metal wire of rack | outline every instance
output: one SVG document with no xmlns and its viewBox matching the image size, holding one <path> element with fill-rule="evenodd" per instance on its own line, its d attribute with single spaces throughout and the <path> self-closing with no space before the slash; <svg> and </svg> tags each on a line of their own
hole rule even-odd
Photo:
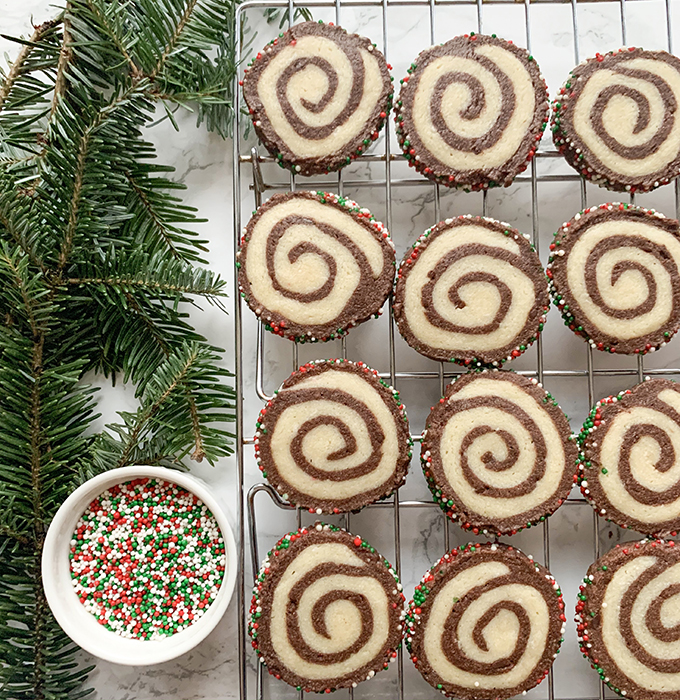
<svg viewBox="0 0 680 700">
<path fill-rule="evenodd" d="M 256 575 L 260 560 L 256 499 L 264 492 L 278 509 L 295 512 L 298 528 L 303 522 L 303 511 L 283 501 L 275 490 L 265 483 L 257 483 L 246 492 L 246 460 L 255 438 L 246 434 L 243 422 L 244 409 L 242 301 L 235 278 L 235 358 L 237 403 L 236 426 L 238 484 L 239 573 L 237 589 L 238 607 L 239 697 L 243 700 L 264 698 L 263 668 L 260 663 L 255 674 L 255 693 L 250 690 L 248 663 L 249 644 L 246 628 L 249 594 L 253 581 L 246 579 L 246 566 L 250 563 L 252 575 Z M 240 27 L 245 11 L 256 9 L 278 9 L 287 11 L 287 24 L 291 25 L 297 8 L 330 8 L 335 11 L 335 22 L 339 25 L 342 8 L 379 8 L 382 22 L 382 49 L 388 61 L 388 8 L 410 7 L 429 15 L 430 43 L 435 44 L 436 7 L 466 6 L 476 8 L 478 32 L 482 34 L 484 7 L 495 5 L 523 5 L 526 47 L 531 52 L 532 5 L 570 5 L 572 24 L 574 65 L 583 60 L 579 41 L 578 6 L 583 0 L 245 0 L 236 11 L 236 27 Z M 273 157 L 260 154 L 256 146 L 242 153 L 241 124 L 241 101 L 237 75 L 234 85 L 235 104 L 234 113 L 233 164 L 234 255 L 238 249 L 243 222 L 241 207 L 242 185 L 249 179 L 255 208 L 261 204 L 263 194 L 270 191 L 296 189 L 299 180 L 292 172 L 288 182 L 266 182 L 260 164 L 276 162 Z M 385 225 L 392 232 L 392 188 L 416 186 L 434 191 L 434 224 L 441 219 L 440 186 L 422 178 L 392 177 L 392 164 L 405 159 L 400 153 L 392 153 L 390 129 L 385 128 L 383 153 L 371 153 L 360 156 L 357 161 L 384 164 L 384 179 L 349 179 L 342 170 L 334 177 L 314 178 L 313 188 L 337 191 L 341 196 L 346 188 L 383 188 L 385 196 Z M 637 356 L 636 368 L 595 368 L 592 347 L 587 346 L 586 367 L 579 369 L 545 369 L 543 339 L 538 337 L 535 368 L 517 372 L 536 377 L 542 384 L 544 377 L 587 378 L 588 406 L 595 401 L 594 377 L 633 377 L 641 382 L 647 375 L 680 375 L 680 368 L 645 368 L 645 357 Z M 529 184 L 531 192 L 531 240 L 539 252 L 538 183 L 569 182 L 580 189 L 581 208 L 588 207 L 586 181 L 576 174 L 537 174 L 538 161 L 562 157 L 555 149 L 539 149 L 530 167 L 530 173 L 518 176 L 514 182 Z M 388 331 L 389 369 L 379 374 L 396 388 L 404 380 L 438 380 L 440 393 L 444 393 L 446 382 L 465 371 L 440 362 L 437 371 L 406 371 L 397 367 L 394 324 L 390 320 Z M 396 571 L 400 574 L 402 561 L 401 510 L 439 508 L 430 500 L 402 500 L 396 491 L 391 498 L 366 507 L 391 512 Z M 265 339 L 267 334 L 259 322 L 255 346 L 255 393 L 263 403 L 272 398 L 265 388 Z M 619 6 L 622 46 L 627 44 L 627 5 L 637 0 L 597 0 L 601 3 Z M 664 0 L 667 50 L 673 52 L 672 19 L 672 0 Z M 551 556 L 549 518 L 541 525 L 544 563 L 549 568 Z M 397 661 L 397 699 L 404 700 L 404 653 L 400 648 Z M 600 557 L 600 520 L 593 510 L 592 515 L 593 558 Z M 552 670 L 546 680 L 548 700 L 557 700 Z M 564 507 L 591 507 L 584 498 L 571 496 Z M 680 217 L 680 181 L 673 185 L 676 217 Z M 449 521 L 443 513 L 445 551 L 450 549 Z M 298 367 L 299 346 L 293 343 L 291 372 Z M 605 700 L 605 684 L 600 682 L 598 695 L 578 700 Z M 236 31 L 236 55 L 242 60 L 243 40 Z M 343 528 L 351 529 L 351 513 L 341 515 Z M 487 191 L 483 194 L 482 215 L 487 215 Z M 342 358 L 347 357 L 346 336 L 341 341 Z M 420 442 L 421 434 L 411 434 L 415 444 Z M 392 304 L 390 299 L 388 316 L 392 319 Z M 307 695 L 298 691 L 299 700 Z M 629 195 L 632 204 L 635 200 L 635 195 Z M 348 697 L 355 698 L 351 688 Z M 272 342 L 290 343 L 279 339 Z M 326 355 L 321 349 L 318 357 Z"/>
</svg>

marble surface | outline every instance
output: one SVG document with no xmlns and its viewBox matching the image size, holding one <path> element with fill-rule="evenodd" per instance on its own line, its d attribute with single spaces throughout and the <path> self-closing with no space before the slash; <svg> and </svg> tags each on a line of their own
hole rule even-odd
<svg viewBox="0 0 680 700">
<path fill-rule="evenodd" d="M 98 661 L 89 681 L 98 700 L 238 698 L 237 612 L 234 599 L 226 616 L 206 641 L 190 653 L 168 664 L 144 668 L 126 668 Z M 160 161 L 176 166 L 176 177 L 189 188 L 183 197 L 210 221 L 199 229 L 210 242 L 210 267 L 232 280 L 232 144 L 194 127 L 192 114 L 181 114 L 179 133 L 166 122 L 150 132 L 158 146 Z M 562 586 L 568 606 L 568 628 L 562 651 L 555 664 L 554 683 L 556 698 L 597 697 L 597 678 L 579 654 L 571 612 L 580 579 L 594 557 L 593 514 L 589 506 L 566 505 L 549 520 L 550 568 Z M 390 7 L 387 16 L 387 52 L 397 82 L 420 49 L 460 33 L 478 30 L 477 8 L 470 4 L 438 5 L 432 34 L 428 7 Z M 538 2 L 531 5 L 530 46 L 554 95 L 575 62 L 573 24 L 570 4 Z M 445 522 L 437 508 L 403 509 L 400 522 L 402 579 L 408 596 L 427 567 L 445 551 Z M 418 184 L 391 188 L 391 228 L 399 257 L 422 231 L 436 221 L 434 188 L 423 179 Z M 622 43 L 620 2 L 578 3 L 579 58 L 619 47 Z M 579 183 L 540 182 L 537 189 L 538 225 L 541 258 L 545 263 L 549 236 L 582 206 Z M 666 49 L 666 6 L 664 0 L 629 0 L 625 3 L 627 44 Z M 344 191 L 386 222 L 385 163 L 353 163 L 343 174 Z M 385 315 L 350 332 L 345 349 L 349 358 L 362 360 L 382 371 L 389 371 L 389 319 Z M 554 309 L 548 319 L 543 348 L 546 369 L 586 367 L 586 345 L 564 328 Z M 521 181 L 508 188 L 488 193 L 487 213 L 530 233 L 532 229 L 531 183 Z M 245 434 L 250 436 L 261 402 L 255 391 L 257 326 L 254 316 L 244 308 L 243 331 Z M 524 4 L 510 2 L 482 7 L 483 30 L 527 46 Z M 339 19 L 334 8 L 316 8 L 314 18 L 339 22 L 348 29 L 370 36 L 383 49 L 382 9 L 378 6 L 342 7 Z M 395 560 L 394 521 L 389 508 L 352 515 L 350 528 L 372 542 L 388 559 Z M 53 15 L 47 0 L 0 0 L 0 29 L 3 34 L 29 33 L 31 17 L 37 23 Z M 215 344 L 226 348 L 225 365 L 233 367 L 234 316 L 207 307 L 191 311 L 192 322 Z M 403 380 L 398 386 L 407 408 L 413 432 L 420 432 L 430 406 L 440 395 L 439 380 Z M 585 378 L 547 378 L 544 384 L 559 400 L 577 430 L 590 405 Z M 295 514 L 278 509 L 262 494 L 257 497 L 258 544 L 264 553 L 283 532 L 295 526 Z M 207 481 L 229 509 L 234 526 L 238 491 L 234 459 L 227 459 L 213 468 L 198 464 L 191 471 Z M 264 389 L 270 394 L 293 368 L 291 343 L 269 335 L 265 340 Z M 483 195 L 443 191 L 439 202 L 441 218 L 462 213 L 482 214 Z M 100 394 L 101 426 L 114 418 L 116 412 L 135 406 L 131 390 L 103 385 Z M 396 667 L 357 688 L 354 698 L 397 698 Z M 416 354 L 395 334 L 395 354 L 400 370 L 436 370 L 438 365 Z M 431 699 L 436 695 L 404 658 L 405 698 Z M 542 561 L 544 553 L 544 529 L 532 528 L 511 538 L 511 542 Z M 667 187 L 637 198 L 638 203 L 675 215 L 674 188 Z M 680 339 L 645 360 L 646 367 L 680 366 Z M 415 453 L 412 471 L 400 497 L 429 500 Z M 277 34 L 278 25 L 264 23 L 259 10 L 247 10 L 249 26 L 259 29 L 255 49 Z M 635 384 L 635 376 L 596 378 L 595 398 Z M 340 342 L 300 347 L 299 362 L 342 353 Z M 240 196 L 245 219 L 254 207 L 248 165 L 242 166 Z M 598 535 L 603 552 L 622 538 L 619 529 L 600 522 Z M 265 678 L 264 698 L 297 698 L 291 688 Z M 572 173 L 561 159 L 539 159 L 538 175 Z M 595 367 L 636 367 L 633 359 L 595 354 Z M 671 0 L 673 44 L 680 49 L 680 0 Z M 263 165 L 265 181 L 286 187 L 288 175 L 272 165 Z M 259 481 L 251 447 L 245 449 L 246 487 Z M 619 197 L 588 185 L 587 201 L 590 206 Z M 248 699 L 255 697 L 255 661 L 248 652 Z M 299 182 L 300 187 L 339 186 L 335 176 Z M 535 348 L 513 364 L 515 370 L 536 367 Z M 401 162 L 392 166 L 392 178 L 419 178 Z M 449 527 L 450 546 L 463 543 L 468 537 L 453 525 Z M 544 683 L 529 693 L 528 698 L 548 698 L 548 684 Z M 0 52 L 16 53 L 16 47 L 0 37 Z M 241 141 L 244 154 L 255 142 L 252 133 Z M 370 152 L 385 153 L 383 135 Z M 333 697 L 344 700 L 348 693 L 339 692 Z M 250 583 L 252 572 L 247 564 L 246 579 Z M 546 136 L 542 148 L 551 148 Z"/>
</svg>

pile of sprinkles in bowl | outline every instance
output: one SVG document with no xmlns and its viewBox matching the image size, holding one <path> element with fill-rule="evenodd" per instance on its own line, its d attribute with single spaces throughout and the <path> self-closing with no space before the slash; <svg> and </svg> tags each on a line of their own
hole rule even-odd
<svg viewBox="0 0 680 700">
<path fill-rule="evenodd" d="M 70 544 L 70 570 L 74 589 L 84 607 L 106 628 L 126 638 L 146 640 L 157 639 L 180 632 L 202 617 L 216 597 L 224 576 L 226 559 L 224 541 L 216 519 L 198 497 L 176 484 L 158 479 L 140 478 L 113 486 L 90 503 L 78 522 Z"/>
</svg>

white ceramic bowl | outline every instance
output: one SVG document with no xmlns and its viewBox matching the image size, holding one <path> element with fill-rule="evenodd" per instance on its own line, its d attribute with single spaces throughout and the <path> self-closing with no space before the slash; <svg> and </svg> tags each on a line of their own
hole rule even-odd
<svg viewBox="0 0 680 700">
<path fill-rule="evenodd" d="M 211 632 L 224 614 L 232 597 L 238 565 L 234 536 L 222 509 L 203 482 L 191 475 L 159 467 L 133 466 L 116 469 L 94 477 L 75 490 L 62 504 L 49 527 L 45 540 L 42 558 L 42 578 L 47 601 L 58 623 L 73 641 L 92 655 L 114 663 L 134 666 L 155 664 L 170 660 L 191 650 Z M 158 640 L 140 640 L 124 638 L 104 628 L 80 602 L 72 586 L 69 559 L 70 542 L 79 519 L 91 501 L 107 489 L 117 484 L 141 477 L 155 478 L 174 483 L 196 495 L 211 511 L 218 523 L 224 540 L 226 563 L 223 581 L 215 600 L 199 620 L 180 632 Z"/>
</svg>

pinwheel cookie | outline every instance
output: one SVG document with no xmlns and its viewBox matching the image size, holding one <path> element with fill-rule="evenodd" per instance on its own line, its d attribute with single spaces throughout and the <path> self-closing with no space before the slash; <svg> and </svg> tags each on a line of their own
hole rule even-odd
<svg viewBox="0 0 680 700">
<path fill-rule="evenodd" d="M 378 373 L 360 362 L 336 359 L 315 361 L 302 366 L 287 379 L 259 416 L 256 435 L 256 456 L 260 469 L 285 500 L 319 513 L 332 513 L 353 511 L 390 494 L 405 481 L 411 456 L 411 440 L 405 410 L 398 393 L 379 378 Z"/>
<path fill-rule="evenodd" d="M 558 584 L 546 569 L 518 550 L 505 544 L 474 544 L 449 552 L 428 571 L 416 588 L 407 613 L 407 644 L 414 663 L 427 682 L 445 695 L 463 700 L 502 700 L 521 694 L 541 682 L 548 673 L 559 650 L 565 625 L 564 605 Z"/>
<path fill-rule="evenodd" d="M 671 541 L 649 541 L 640 543 L 632 542 L 619 545 L 591 565 L 580 589 L 576 620 L 581 650 L 606 684 L 621 696 L 636 700 L 676 700 L 680 695 L 679 603 L 680 589 L 680 549 Z"/>
<path fill-rule="evenodd" d="M 444 220 L 425 232 L 405 255 L 398 270 L 394 296 L 394 314 L 399 330 L 407 342 L 420 353 L 435 360 L 456 362 L 473 367 L 490 364 L 496 366 L 521 355 L 542 331 L 549 303 L 548 282 L 539 259 L 528 237 L 506 224 L 492 219 L 466 215 Z"/>
<path fill-rule="evenodd" d="M 466 529 L 487 534 L 512 534 L 545 518 L 557 509 L 566 499 L 574 483 L 578 450 L 567 420 L 556 401 L 535 380 L 507 371 L 483 371 L 464 374 L 448 387 L 444 397 L 433 408 L 427 420 L 421 448 L 421 459 L 425 476 L 434 498 L 449 517 Z"/>
<path fill-rule="evenodd" d="M 348 32 L 340 27 L 320 22 L 305 22 L 294 26 L 271 42 L 258 54 L 246 71 L 242 82 L 244 95 L 258 136 L 280 165 L 303 175 L 313 175 L 341 168 L 366 150 L 384 124 L 391 107 L 393 90 L 389 68 L 383 55 L 369 39 Z"/>
<path fill-rule="evenodd" d="M 274 195 L 257 210 L 244 230 L 237 258 L 239 288 L 246 302 L 271 332 L 299 342 L 331 340 L 345 334 L 348 329 L 378 314 L 391 291 L 395 268 L 394 248 L 386 228 L 357 203 L 338 195 L 322 192 L 299 191 Z"/>
<path fill-rule="evenodd" d="M 644 192 L 668 183 L 680 173 L 680 121 L 677 114 L 680 101 L 680 59 L 664 51 L 645 51 L 639 48 L 624 48 L 604 55 L 599 54 L 577 66 L 571 73 L 553 104 L 552 128 L 554 143 L 567 160 L 581 175 L 606 188 L 617 191 Z"/>
<path fill-rule="evenodd" d="M 368 542 L 332 525 L 317 523 L 284 536 L 267 555 L 257 576 L 250 612 L 249 632 L 256 652 L 272 674 L 300 690 L 322 692 L 351 687 L 371 678 L 397 657 L 397 648 L 401 645 L 404 613 L 402 587 L 393 568 Z"/>
<path fill-rule="evenodd" d="M 525 170 L 534 155 L 548 119 L 549 108 L 547 88 L 534 59 L 527 51 L 493 35 L 471 34 L 457 37 L 441 45 L 428 48 L 417 57 L 403 80 L 396 108 L 397 136 L 409 163 L 427 177 L 441 184 L 470 190 L 509 185 L 518 174 Z"/>
</svg>

